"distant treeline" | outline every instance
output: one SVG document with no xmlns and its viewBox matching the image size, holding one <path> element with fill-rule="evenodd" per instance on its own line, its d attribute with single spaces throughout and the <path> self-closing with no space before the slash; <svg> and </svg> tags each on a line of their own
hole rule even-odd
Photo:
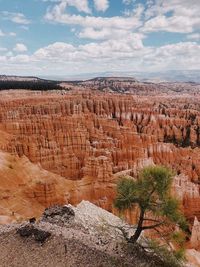
<svg viewBox="0 0 200 267">
<path fill-rule="evenodd" d="M 0 90 L 17 89 L 35 90 L 45 91 L 50 90 L 57 90 L 62 89 L 58 82 L 54 81 L 0 81 Z"/>
</svg>

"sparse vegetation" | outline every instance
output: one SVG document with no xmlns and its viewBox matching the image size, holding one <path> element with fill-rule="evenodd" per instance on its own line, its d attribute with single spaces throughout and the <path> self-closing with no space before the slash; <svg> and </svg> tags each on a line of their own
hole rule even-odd
<svg viewBox="0 0 200 267">
<path fill-rule="evenodd" d="M 155 235 L 162 245 L 159 249 L 156 247 L 152 246 L 153 250 L 159 251 L 159 256 L 163 261 L 165 257 L 172 263 L 162 266 L 179 266 L 178 262 L 183 259 L 183 249 L 172 253 L 172 251 L 169 245 L 171 240 L 172 241 L 180 246 L 184 247 L 185 237 L 181 232 L 173 232 L 176 226 L 185 231 L 188 227 L 186 221 L 179 208 L 179 204 L 177 200 L 170 195 L 173 172 L 167 168 L 160 166 L 150 166 L 141 170 L 138 179 L 133 179 L 125 177 L 121 178 L 117 186 L 117 196 L 115 201 L 115 205 L 120 211 L 124 211 L 128 209 L 138 209 L 139 214 L 135 233 L 127 240 L 134 244 L 140 237 L 142 232 L 146 230 L 150 230 L 154 231 Z M 168 249 L 165 245 L 163 248 L 163 244 L 168 244 Z"/>
<path fill-rule="evenodd" d="M 117 188 L 117 196 L 115 202 L 115 206 L 121 211 L 132 208 L 139 208 L 139 216 L 136 230 L 134 235 L 130 239 L 132 243 L 136 242 L 144 230 L 155 230 L 157 234 L 163 235 L 163 229 L 170 227 L 170 228 L 177 225 L 182 229 L 186 229 L 187 225 L 184 217 L 181 213 L 179 209 L 179 204 L 177 200 L 171 196 L 170 192 L 172 180 L 172 172 L 167 168 L 160 166 L 151 166 L 145 168 L 141 171 L 137 180 L 132 179 L 124 177 L 119 182 Z"/>
<path fill-rule="evenodd" d="M 171 251 L 165 246 L 161 245 L 158 243 L 154 241 L 150 241 L 149 246 L 149 254 L 152 255 L 156 255 L 155 260 L 157 257 L 158 263 L 160 260 L 160 266 L 165 267 L 179 267 L 183 266 L 183 262 L 185 261 L 184 253 L 184 249 L 180 249 L 176 251 Z"/>
</svg>

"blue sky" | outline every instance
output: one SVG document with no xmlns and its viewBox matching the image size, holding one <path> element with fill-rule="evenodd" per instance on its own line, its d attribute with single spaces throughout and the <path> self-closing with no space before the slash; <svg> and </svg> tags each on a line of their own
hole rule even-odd
<svg viewBox="0 0 200 267">
<path fill-rule="evenodd" d="M 175 69 L 200 69 L 200 0 L 194 0 L 78 0 L 0 0 L 0 74 L 35 75 L 59 75 L 64 76 L 77 75 L 83 73 L 104 72 L 143 71 L 148 72 Z"/>
</svg>

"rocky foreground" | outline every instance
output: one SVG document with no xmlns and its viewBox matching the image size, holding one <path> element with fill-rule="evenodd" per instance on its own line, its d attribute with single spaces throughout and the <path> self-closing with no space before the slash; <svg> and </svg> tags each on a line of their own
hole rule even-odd
<svg viewBox="0 0 200 267">
<path fill-rule="evenodd" d="M 119 229 L 124 229 L 129 235 L 134 232 L 134 226 L 130 226 L 119 218 L 87 201 L 82 201 L 76 208 L 70 205 L 64 206 L 57 206 L 46 209 L 41 218 L 35 222 L 34 217 L 28 222 L 5 225 L 0 227 L 0 267 L 37 267 L 41 266 L 52 267 L 129 267 L 171 267 L 175 265 L 165 263 L 156 255 L 148 252 L 141 248 L 141 246 L 147 246 L 148 242 L 146 238 L 141 237 L 138 245 L 132 245 L 127 243 L 121 230 Z M 187 250 L 186 255 L 189 262 L 182 265 L 186 267 L 195 267 L 199 266 L 199 254 L 194 250 Z"/>
<path fill-rule="evenodd" d="M 17 224 L 13 224 L 0 227 L 0 266 L 3 267 L 37 267 L 42 266 L 55 267 L 76 267 L 80 266 L 84 267 L 89 266 L 93 267 L 124 266 L 154 266 L 159 263 L 158 259 L 149 257 L 141 250 L 137 246 L 131 249 L 127 245 L 121 233 L 117 228 L 125 225 L 119 218 L 108 212 L 88 202 L 84 201 L 75 208 L 71 206 L 57 207 L 46 210 L 40 220 L 34 224 L 29 223 Z"/>
<path fill-rule="evenodd" d="M 39 221 L 30 223 L 4 225 L 0 227 L 0 267 L 37 267 L 41 266 L 56 267 L 110 267 L 135 266 L 139 267 L 146 266 L 163 266 L 157 257 L 150 256 L 143 251 L 138 245 L 133 247 L 129 246 L 125 241 L 121 231 L 117 229 L 122 226 L 131 231 L 130 227 L 117 217 L 110 213 L 86 201 L 82 201 L 76 208 L 70 205 L 61 207 L 56 207 L 48 209 L 44 212 L 43 216 Z"/>
</svg>

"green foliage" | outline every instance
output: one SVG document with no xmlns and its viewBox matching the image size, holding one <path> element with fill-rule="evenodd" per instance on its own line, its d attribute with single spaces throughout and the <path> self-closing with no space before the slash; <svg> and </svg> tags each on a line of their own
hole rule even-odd
<svg viewBox="0 0 200 267">
<path fill-rule="evenodd" d="M 120 179 L 117 185 L 117 196 L 114 203 L 115 207 L 122 211 L 137 206 L 140 210 L 140 217 L 138 222 L 137 235 L 133 241 L 137 240 L 141 232 L 146 229 L 153 229 L 162 225 L 179 225 L 182 229 L 187 230 L 187 225 L 186 221 L 179 209 L 179 204 L 177 200 L 171 196 L 170 189 L 171 189 L 173 173 L 168 168 L 161 166 L 151 166 L 143 168 L 139 174 L 139 178 L 135 180 L 131 178 L 124 177 Z M 151 222 L 155 222 L 150 225 L 143 227 L 143 220 Z M 152 218 L 146 218 L 146 214 L 150 213 Z"/>
<path fill-rule="evenodd" d="M 121 181 L 118 182 L 117 191 L 118 195 L 116 200 L 115 203 L 115 207 L 119 209 L 120 210 L 124 210 L 129 208 L 132 207 L 133 204 L 137 203 L 137 196 L 138 194 L 137 189 L 137 185 L 135 181 L 130 179 L 128 179 L 125 177 L 119 180 Z"/>
<path fill-rule="evenodd" d="M 186 240 L 185 234 L 182 233 L 184 232 L 176 231 L 172 233 L 171 237 L 174 242 L 178 245 L 182 247 L 183 247 Z"/>
<path fill-rule="evenodd" d="M 163 267 L 182 267 L 185 260 L 185 258 L 184 249 L 181 249 L 175 252 L 170 250 L 165 246 L 163 246 L 159 245 L 156 241 L 151 240 L 150 242 L 149 240 L 149 250 L 151 254 L 153 253 L 161 260 L 162 264 Z"/>
<path fill-rule="evenodd" d="M 18 89 L 35 90 L 39 90 L 43 91 L 52 90 L 59 90 L 63 88 L 59 85 L 59 82 L 55 81 L 43 80 L 39 80 L 37 81 L 0 81 L 0 92 L 1 90 L 14 89 Z"/>
<path fill-rule="evenodd" d="M 150 191 L 149 189 L 154 189 L 154 190 L 158 195 L 160 199 L 163 199 L 169 192 L 172 182 L 172 174 L 171 170 L 162 166 L 151 166 L 143 168 L 139 175 L 139 180 L 142 186 L 145 186 L 147 190 Z"/>
<path fill-rule="evenodd" d="M 161 166 L 152 166 L 144 168 L 139 175 L 139 179 L 135 180 L 125 177 L 121 178 L 117 186 L 117 197 L 115 201 L 115 205 L 118 209 L 123 210 L 130 208 L 135 204 L 137 204 L 143 209 L 147 209 L 152 211 L 158 213 L 159 202 L 163 212 L 163 204 L 165 204 L 165 201 L 169 195 L 169 191 L 171 186 L 172 180 L 172 174 L 170 170 Z M 169 210 L 167 209 L 167 205 L 165 205 L 166 214 L 171 212 L 169 211 L 175 208 L 175 203 L 168 201 L 169 206 L 170 204 Z"/>
<path fill-rule="evenodd" d="M 176 259 L 180 262 L 182 262 L 186 261 L 185 254 L 185 248 L 181 248 L 175 251 L 173 251 L 173 254 Z"/>
<path fill-rule="evenodd" d="M 165 216 L 172 222 L 178 224 L 181 229 L 185 231 L 188 227 L 188 225 L 185 218 L 182 214 L 179 209 L 179 203 L 175 198 L 169 197 L 168 197 L 163 204 L 162 208 L 160 212 L 160 215 Z"/>
</svg>

